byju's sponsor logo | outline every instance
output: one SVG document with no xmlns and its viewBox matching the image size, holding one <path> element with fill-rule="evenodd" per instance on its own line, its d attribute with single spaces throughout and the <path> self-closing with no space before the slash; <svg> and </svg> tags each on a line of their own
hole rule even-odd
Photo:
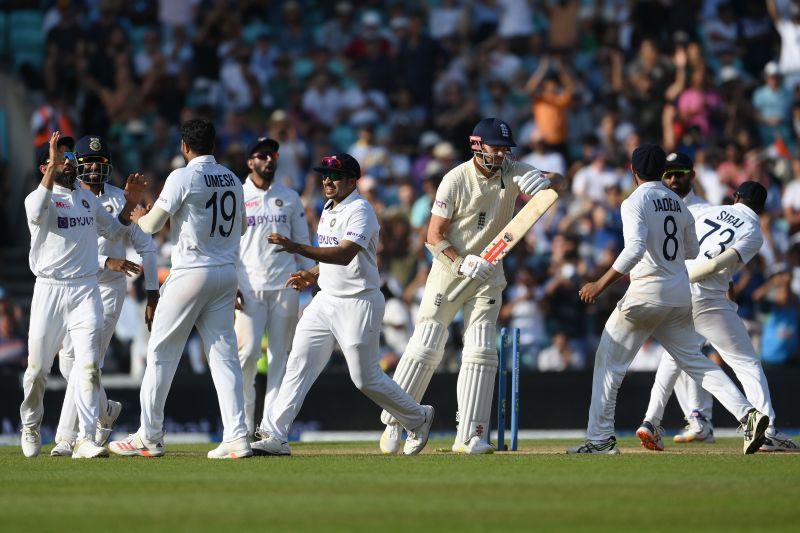
<svg viewBox="0 0 800 533">
<path fill-rule="evenodd" d="M 318 244 L 322 245 L 333 246 L 339 246 L 339 241 L 337 237 L 324 234 L 318 234 Z"/>
<path fill-rule="evenodd" d="M 262 224 L 277 223 L 287 223 L 287 215 L 283 214 L 279 215 L 268 215 L 248 216 L 248 226 L 253 226 Z"/>
<path fill-rule="evenodd" d="M 57 217 L 57 224 L 58 228 L 70 228 L 82 226 L 89 226 L 94 224 L 94 217 Z"/>
</svg>

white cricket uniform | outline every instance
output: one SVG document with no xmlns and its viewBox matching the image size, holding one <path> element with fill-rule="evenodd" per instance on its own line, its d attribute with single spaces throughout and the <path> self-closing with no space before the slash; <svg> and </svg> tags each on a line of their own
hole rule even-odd
<svg viewBox="0 0 800 533">
<path fill-rule="evenodd" d="M 238 352 L 243 376 L 245 409 L 248 431 L 252 434 L 255 428 L 255 380 L 258 360 L 261 354 L 261 340 L 266 329 L 268 336 L 267 360 L 268 366 L 265 408 L 273 403 L 285 371 L 289 352 L 297 323 L 299 310 L 299 293 L 292 288 L 285 288 L 285 284 L 291 274 L 299 269 L 308 270 L 314 266 L 314 261 L 298 255 L 276 252 L 277 246 L 266 241 L 270 233 L 279 233 L 300 244 L 309 244 L 308 224 L 299 195 L 294 191 L 274 181 L 266 191 L 256 187 L 248 176 L 243 186 L 248 229 L 241 239 L 240 262 L 238 271 L 239 287 L 244 299 L 244 309 L 237 313 L 235 324 L 238 343 Z"/>
<path fill-rule="evenodd" d="M 212 155 L 204 155 L 193 158 L 185 167 L 174 170 L 168 177 L 155 205 L 170 214 L 170 240 L 173 244 L 170 274 L 161 289 L 160 301 L 155 313 L 147 354 L 147 363 L 140 394 L 142 414 L 139 436 L 147 442 L 162 442 L 165 402 L 186 341 L 193 327 L 197 327 L 208 355 L 209 366 L 218 397 L 223 425 L 223 442 L 230 442 L 246 436 L 241 368 L 238 359 L 233 321 L 235 300 L 238 283 L 236 268 L 238 262 L 244 205 L 242 183 L 229 169 L 217 163 Z"/>
<path fill-rule="evenodd" d="M 290 427 L 297 415 L 310 388 L 328 362 L 335 343 L 339 345 L 347 362 L 351 379 L 358 389 L 377 404 L 390 412 L 407 430 L 413 430 L 425 421 L 425 410 L 382 371 L 378 362 L 380 333 L 385 301 L 379 289 L 380 279 L 377 263 L 377 251 L 380 227 L 374 210 L 364 198 L 355 191 L 335 207 L 330 200 L 320 217 L 317 236 L 319 247 L 336 247 L 346 240 L 353 242 L 362 248 L 347 266 L 319 263 L 320 273 L 318 283 L 321 289 L 303 313 L 298 323 L 285 375 L 276 398 L 265 413 L 260 427 L 275 438 L 286 441 Z"/>
<path fill-rule="evenodd" d="M 103 310 L 97 279 L 98 235 L 118 240 L 128 229 L 102 207 L 92 192 L 78 188 L 74 191 L 54 184 L 52 192 L 41 185 L 25 199 L 26 216 L 31 236 L 30 267 L 36 278 L 31 308 L 28 366 L 23 379 L 24 398 L 19 412 L 24 427 L 39 428 L 43 413 L 43 398 L 47 378 L 56 355 L 66 335 L 70 335 L 75 349 L 77 374 L 72 375 L 79 392 L 75 397 L 79 423 L 78 437 L 93 439 L 99 411 L 99 371 L 101 358 L 99 338 L 103 323 Z"/>
<path fill-rule="evenodd" d="M 681 368 L 713 394 L 740 421 L 753 408 L 722 369 L 697 351 L 697 335 L 692 326 L 691 295 L 684 259 L 696 257 L 699 249 L 693 217 L 681 199 L 659 181 L 642 183 L 621 206 L 625 247 L 613 265 L 614 271 L 630 274 L 630 286 L 607 321 L 596 353 L 587 439 L 591 441 L 603 441 L 614 435 L 614 417 L 617 393 L 629 365 L 647 337 L 652 336 L 672 354 Z"/>
<path fill-rule="evenodd" d="M 464 311 L 464 345 L 457 387 L 458 407 L 457 445 L 468 442 L 473 436 L 488 437 L 494 377 L 497 369 L 496 326 L 506 281 L 502 263 L 497 264 L 491 277 L 484 283 L 473 282 L 453 303 L 445 298 L 464 278 L 453 274 L 450 265 L 434 259 L 416 319 L 415 330 L 392 378 L 417 401 L 421 400 L 435 371 L 442 359 L 447 338 L 447 329 L 459 310 Z M 512 179 L 535 168 L 515 160 L 498 176 L 487 178 L 477 169 L 473 158 L 448 171 L 438 189 L 431 210 L 432 214 L 448 219 L 450 223 L 446 237 L 462 257 L 470 254 L 479 255 L 513 217 L 515 205 L 521 190 Z M 380 419 L 387 424 L 395 422 L 385 411 Z"/>
<path fill-rule="evenodd" d="M 124 259 L 127 255 L 127 247 L 130 246 L 141 256 L 146 290 L 158 290 L 157 261 L 157 250 L 150 236 L 145 234 L 138 225 L 131 224 L 122 238 L 113 241 L 98 235 L 98 281 L 103 308 L 103 325 L 99 337 L 100 369 L 102 370 L 105 356 L 121 313 L 127 287 L 126 277 L 124 273 L 113 271 L 105 267 L 107 258 Z M 77 413 L 75 399 L 75 381 L 69 379 L 75 356 L 71 336 L 67 334 L 59 355 L 59 369 L 68 383 L 56 435 L 56 442 L 63 440 L 71 442 L 75 440 L 77 432 Z M 113 216 L 118 216 L 126 202 L 123 190 L 106 182 L 98 199 L 102 207 Z M 106 394 L 101 384 L 99 398 L 100 418 L 103 419 L 107 405 Z"/>
<path fill-rule="evenodd" d="M 774 428 L 775 413 L 771 402 L 768 383 L 759 358 L 743 322 L 737 313 L 738 306 L 726 296 L 732 278 L 736 271 L 758 254 L 763 242 L 758 215 L 743 203 L 723 206 L 704 206 L 694 211 L 697 234 L 700 244 L 700 252 L 696 261 L 703 261 L 714 257 L 729 248 L 734 248 L 742 261 L 691 285 L 694 327 L 698 333 L 708 340 L 734 372 L 744 388 L 745 394 L 754 407 L 770 417 L 770 428 Z M 660 423 L 669 395 L 669 391 L 680 371 L 671 356 L 665 351 L 657 373 L 657 379 L 652 391 L 646 419 L 656 424 Z M 711 419 L 711 399 L 707 392 L 689 383 L 690 398 L 697 398 L 690 409 L 698 409 L 706 418 Z M 702 349 L 703 339 L 699 337 L 696 351 Z"/>
</svg>

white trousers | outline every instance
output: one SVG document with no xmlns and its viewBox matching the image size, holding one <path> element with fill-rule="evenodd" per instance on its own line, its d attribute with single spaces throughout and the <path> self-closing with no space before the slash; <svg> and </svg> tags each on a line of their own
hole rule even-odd
<svg viewBox="0 0 800 533">
<path fill-rule="evenodd" d="M 737 313 L 738 306 L 730 300 L 724 298 L 715 300 L 695 301 L 693 309 L 693 318 L 694 326 L 699 335 L 708 340 L 726 363 L 730 366 L 743 386 L 745 395 L 752 405 L 770 418 L 770 426 L 774 427 L 775 415 L 771 400 L 767 379 L 763 370 L 760 359 L 754 348 L 743 322 Z M 672 390 L 671 385 L 681 376 L 681 371 L 670 354 L 665 350 L 662 357 L 651 394 L 646 419 L 657 424 L 662 420 L 665 407 Z M 712 400 L 709 394 L 698 387 L 697 383 L 686 383 L 687 401 L 694 402 L 688 410 L 697 409 L 710 420 Z M 698 348 L 702 348 L 703 338 L 698 340 Z"/>
<path fill-rule="evenodd" d="M 75 380 L 69 379 L 75 360 L 75 352 L 71 337 L 68 333 L 62 345 L 62 349 L 59 353 L 59 370 L 67 382 L 67 386 L 55 439 L 57 443 L 62 440 L 72 442 L 77 438 L 78 424 L 77 406 L 75 396 Z M 114 333 L 115 328 L 120 316 L 127 288 L 125 278 L 111 282 L 99 284 L 99 288 L 103 309 L 103 325 L 99 335 L 99 367 L 102 373 L 105 355 Z M 107 396 L 103 388 L 101 379 L 98 404 L 101 418 L 107 406 Z"/>
<path fill-rule="evenodd" d="M 596 353 L 587 439 L 594 441 L 604 440 L 614 435 L 614 417 L 618 390 L 631 362 L 647 337 L 652 336 L 672 354 L 678 365 L 691 377 L 709 391 L 739 420 L 744 418 L 752 406 L 721 368 L 696 350 L 699 335 L 693 330 L 691 307 L 667 307 L 641 301 L 626 295 L 617 305 L 607 321 Z"/>
<path fill-rule="evenodd" d="M 38 278 L 35 284 L 31 308 L 28 349 L 28 365 L 23 380 L 24 399 L 19 410 L 23 427 L 36 428 L 40 426 L 43 414 L 43 400 L 47 378 L 56 355 L 67 335 L 71 338 L 75 354 L 75 361 L 72 376 L 76 390 L 74 397 L 79 425 L 78 438 L 94 438 L 99 409 L 100 371 L 99 333 L 102 327 L 103 311 L 96 276 L 74 280 L 53 280 Z"/>
<path fill-rule="evenodd" d="M 235 297 L 238 284 L 236 270 L 233 264 L 215 267 L 202 267 L 173 270 L 162 287 L 160 301 L 155 313 L 148 349 L 147 362 L 140 394 L 141 412 L 141 426 L 138 434 L 149 442 L 160 442 L 164 434 L 164 409 L 168 393 L 182 353 L 191 330 L 196 325 L 208 354 L 209 366 L 218 397 L 223 425 L 223 442 L 229 442 L 246 436 L 241 368 L 238 359 L 233 321 Z"/>
<path fill-rule="evenodd" d="M 293 337 L 298 320 L 299 302 L 299 293 L 292 289 L 263 291 L 249 291 L 243 294 L 245 308 L 236 315 L 235 327 L 238 343 L 238 352 L 243 378 L 245 410 L 248 432 L 253 433 L 255 426 L 255 379 L 257 372 L 257 363 L 261 355 L 261 340 L 266 329 L 268 336 L 267 356 L 268 366 L 267 381 L 264 405 L 265 412 L 274 401 L 284 375 Z"/>
<path fill-rule="evenodd" d="M 351 379 L 357 388 L 374 402 L 389 412 L 407 429 L 414 429 L 424 423 L 425 413 L 422 407 L 416 402 L 381 370 L 378 360 L 380 329 L 384 310 L 384 297 L 378 290 L 354 297 L 342 298 L 318 292 L 305 310 L 298 323 L 284 378 L 276 398 L 266 412 L 260 426 L 272 436 L 287 441 L 290 427 L 296 417 L 309 390 L 330 359 L 336 341 L 340 345 L 347 363 Z"/>
</svg>

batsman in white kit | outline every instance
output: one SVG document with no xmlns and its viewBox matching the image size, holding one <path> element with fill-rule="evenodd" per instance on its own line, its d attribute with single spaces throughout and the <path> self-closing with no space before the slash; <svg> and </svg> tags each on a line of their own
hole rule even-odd
<svg viewBox="0 0 800 533">
<path fill-rule="evenodd" d="M 416 321 L 415 330 L 392 378 L 418 402 L 422 399 L 434 372 L 442 360 L 449 326 L 460 309 L 464 315 L 463 352 L 457 386 L 458 415 L 456 436 L 452 449 L 456 453 L 480 454 L 494 451 L 487 439 L 498 358 L 496 344 L 496 326 L 501 304 L 502 289 L 507 285 L 501 262 L 497 265 L 479 255 L 513 217 L 515 204 L 521 192 L 531 196 L 550 186 L 550 180 L 539 169 L 512 159 L 511 148 L 516 146 L 509 125 L 498 118 L 486 118 L 477 123 L 469 140 L 473 157 L 447 173 L 438 189 L 432 206 L 426 244 L 434 259 Z M 402 427 L 387 410 L 380 417 L 386 428 L 379 442 L 383 454 L 397 454 L 402 444 Z M 466 278 L 476 279 L 451 302 L 449 297 Z"/>
<path fill-rule="evenodd" d="M 131 224 L 122 238 L 113 241 L 98 235 L 98 280 L 103 307 L 103 326 L 99 336 L 100 369 L 102 374 L 104 358 L 120 316 L 127 289 L 126 276 L 141 272 L 139 265 L 125 259 L 127 246 L 132 246 L 141 257 L 148 299 L 145 317 L 149 327 L 158 299 L 157 250 L 150 236 L 144 234 L 137 225 Z M 124 191 L 108 183 L 112 167 L 111 154 L 105 140 L 101 136 L 88 135 L 76 141 L 74 152 L 77 163 L 77 178 L 81 187 L 94 193 L 103 208 L 112 215 L 120 213 L 126 202 Z M 71 456 L 78 430 L 78 416 L 75 398 L 75 380 L 68 380 L 76 357 L 69 333 L 59 353 L 59 368 L 68 383 L 55 439 L 56 445 L 51 452 L 51 456 Z M 104 446 L 111 434 L 113 424 L 120 414 L 122 406 L 119 402 L 108 399 L 101 381 L 99 403 L 100 408 L 95 442 Z"/>
<path fill-rule="evenodd" d="M 65 150 L 73 145 L 72 140 L 54 132 L 48 148 L 40 147 L 39 160 L 43 176 L 38 188 L 25 198 L 25 208 L 31 237 L 30 268 L 37 277 L 31 307 L 28 365 L 23 380 L 24 397 L 20 410 L 22 425 L 22 449 L 25 457 L 36 457 L 41 451 L 40 426 L 43 414 L 43 399 L 47 378 L 57 353 L 68 333 L 74 346 L 75 360 L 70 377 L 74 382 L 78 424 L 76 440 L 71 456 L 75 458 L 107 457 L 108 450 L 94 442 L 99 410 L 101 356 L 99 338 L 103 324 L 103 308 L 97 279 L 98 265 L 98 235 L 113 239 L 120 239 L 126 232 L 132 210 L 142 197 L 146 181 L 138 174 L 129 176 L 125 193 L 127 200 L 118 217 L 112 217 L 89 190 L 74 188 L 77 164 L 73 152 Z"/>
<path fill-rule="evenodd" d="M 378 363 L 380 333 L 385 303 L 380 288 L 377 254 L 380 226 L 373 208 L 355 189 L 361 174 L 359 163 L 347 153 L 324 157 L 321 165 L 313 168 L 322 175 L 323 195 L 328 200 L 319 221 L 317 238 L 319 247 L 303 245 L 277 233 L 269 236 L 269 242 L 279 246 L 279 251 L 303 255 L 320 263 L 309 271 L 301 270 L 292 274 L 285 285 L 301 291 L 317 282 L 320 289 L 299 320 L 285 374 L 274 402 L 270 405 L 256 431 L 260 440 L 251 444 L 256 455 L 291 455 L 291 450 L 287 442 L 289 430 L 301 407 L 307 393 L 330 359 L 335 343 L 339 345 L 347 362 L 351 379 L 358 389 L 377 404 L 390 412 L 409 433 L 404 450 L 405 455 L 417 455 L 426 445 L 434 416 L 434 408 L 417 403 L 382 371 Z"/>
<path fill-rule="evenodd" d="M 699 250 L 693 217 L 678 195 L 662 184 L 661 179 L 665 169 L 666 155 L 658 145 L 644 144 L 633 151 L 631 168 L 638 188 L 621 206 L 625 246 L 613 265 L 598 281 L 586 284 L 579 292 L 583 302 L 593 303 L 605 289 L 629 272 L 631 285 L 606 322 L 596 354 L 586 442 L 582 445 L 569 449 L 568 453 L 619 454 L 614 432 L 614 418 L 617 394 L 628 367 L 645 340 L 652 335 L 670 353 L 685 372 L 715 396 L 743 425 L 744 433 L 743 453 L 754 454 L 763 442 L 769 418 L 755 409 L 720 367 L 701 354 L 697 348 L 697 333 L 693 330 L 691 300 L 688 276 L 684 261 L 696 257 Z"/>
<path fill-rule="evenodd" d="M 766 375 L 743 322 L 737 313 L 737 305 L 726 296 L 735 271 L 758 254 L 763 242 L 758 214 L 763 210 L 767 196 L 767 190 L 757 182 L 747 181 L 742 183 L 734 194 L 734 205 L 712 206 L 698 202 L 688 208 L 694 216 L 700 251 L 696 260 L 687 261 L 692 297 L 693 323 L 698 334 L 696 351 L 701 351 L 704 340 L 708 340 L 734 372 L 742 384 L 747 398 L 760 411 L 769 416 L 770 422 L 760 451 L 798 451 L 798 447 L 789 436 L 775 428 L 775 414 L 772 404 Z M 660 425 L 669 396 L 679 376 L 684 376 L 674 359 L 665 351 L 660 362 L 645 419 L 636 433 L 645 448 L 658 451 L 664 450 Z M 676 436 L 675 442 L 713 441 L 713 429 L 711 425 L 712 396 L 691 379 L 685 380 L 686 396 L 690 403 L 687 430 Z M 664 183 L 681 196 L 691 192 L 691 182 L 688 175 L 677 175 L 675 165 L 692 168 L 690 159 L 684 154 L 669 154 Z"/>
<path fill-rule="evenodd" d="M 255 380 L 258 361 L 261 355 L 261 341 L 265 330 L 268 335 L 267 359 L 268 365 L 266 390 L 264 404 L 266 410 L 274 401 L 285 372 L 288 356 L 298 319 L 299 307 L 299 292 L 285 286 L 285 282 L 294 271 L 311 269 L 315 262 L 300 255 L 277 252 L 277 246 L 269 243 L 266 238 L 272 233 L 279 233 L 300 244 L 309 245 L 308 223 L 300 197 L 296 192 L 274 181 L 274 177 L 279 159 L 279 143 L 273 139 L 261 136 L 249 147 L 247 163 L 250 173 L 243 185 L 248 231 L 242 236 L 240 254 L 238 312 L 235 323 L 239 354 L 243 377 L 246 420 L 249 436 L 255 432 Z"/>
<path fill-rule="evenodd" d="M 173 244 L 171 273 L 162 288 L 161 298 L 154 317 L 151 336 L 148 345 L 147 364 L 140 393 L 141 425 L 138 431 L 124 440 L 110 442 L 109 449 L 118 455 L 155 457 L 164 455 L 164 411 L 166 399 L 183 350 L 192 328 L 196 325 L 207 352 L 211 374 L 218 396 L 223 426 L 223 442 L 207 454 L 210 459 L 233 459 L 251 456 L 252 452 L 247 441 L 241 369 L 239 364 L 234 326 L 234 307 L 238 282 L 236 268 L 239 256 L 240 238 L 247 227 L 241 181 L 227 168 L 217 163 L 213 155 L 216 133 L 212 123 L 204 119 L 190 119 L 181 126 L 181 150 L 187 165 L 171 172 L 154 206 L 147 215 L 140 209 L 132 217 L 146 234 L 156 233 L 170 218 L 170 239 Z"/>
</svg>

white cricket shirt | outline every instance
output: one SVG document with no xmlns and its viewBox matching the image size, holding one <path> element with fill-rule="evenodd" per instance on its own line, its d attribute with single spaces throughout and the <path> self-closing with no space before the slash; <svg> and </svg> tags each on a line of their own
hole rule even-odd
<svg viewBox="0 0 800 533">
<path fill-rule="evenodd" d="M 644 182 L 622 203 L 621 210 L 625 247 L 612 266 L 617 272 L 630 273 L 631 282 L 627 294 L 640 300 L 664 306 L 680 307 L 692 304 L 685 259 L 697 257 L 698 246 L 693 217 L 684 203 L 675 193 L 659 182 Z"/>
<path fill-rule="evenodd" d="M 362 248 L 348 265 L 337 265 L 320 262 L 318 283 L 323 292 L 340 297 L 354 296 L 370 290 L 377 290 L 381 284 L 377 263 L 377 251 L 380 227 L 375 213 L 371 205 L 356 191 L 354 191 L 334 208 L 330 200 L 323 210 L 318 224 L 317 239 L 319 247 L 331 247 L 338 246 L 345 240 L 354 242 Z"/>
<path fill-rule="evenodd" d="M 687 262 L 687 268 L 694 263 L 711 259 L 729 248 L 734 248 L 742 261 L 693 284 L 691 288 L 694 298 L 725 298 L 732 278 L 738 269 L 757 255 L 763 244 L 763 239 L 758 215 L 750 208 L 741 203 L 732 205 L 716 206 L 707 206 L 694 212 L 697 239 L 701 248 L 696 260 Z"/>
<path fill-rule="evenodd" d="M 157 268 L 158 251 L 151 237 L 143 232 L 137 224 L 131 224 L 122 238 L 114 241 L 98 235 L 98 260 L 99 264 L 98 283 L 110 283 L 126 277 L 124 273 L 117 272 L 104 267 L 107 258 L 126 259 L 128 245 L 132 246 L 141 258 L 144 272 L 145 290 L 158 290 L 159 286 Z M 110 184 L 105 183 L 102 192 L 97 198 L 103 208 L 112 216 L 117 217 L 124 207 L 126 201 L 123 190 Z"/>
<path fill-rule="evenodd" d="M 171 269 L 179 269 L 234 264 L 238 262 L 244 205 L 242 184 L 237 176 L 225 166 L 218 164 L 212 155 L 197 156 L 189 162 L 186 167 L 177 169 L 170 173 L 155 205 L 170 214 L 170 239 L 173 244 L 171 263 Z"/>
<path fill-rule="evenodd" d="M 438 189 L 430 213 L 451 220 L 446 237 L 461 255 L 480 255 L 485 247 L 492 241 L 513 217 L 515 204 L 520 192 L 518 185 L 513 182 L 513 176 L 522 175 L 534 168 L 527 164 L 515 160 L 501 177 L 486 178 L 477 170 L 472 158 L 454 168 L 445 175 Z M 501 262 L 486 284 L 492 286 L 505 285 L 505 277 Z M 442 268 L 439 261 L 434 261 L 434 268 Z"/>
<path fill-rule="evenodd" d="M 267 236 L 272 233 L 278 233 L 290 238 L 294 242 L 306 245 L 310 244 L 307 219 L 299 196 L 295 191 L 277 183 L 273 182 L 266 191 L 256 187 L 249 177 L 245 181 L 243 187 L 248 229 L 241 238 L 240 260 L 242 264 L 239 273 L 240 286 L 258 291 L 283 289 L 290 274 L 300 269 L 310 269 L 315 265 L 314 261 L 299 255 L 276 251 L 279 246 L 267 243 Z"/>
<path fill-rule="evenodd" d="M 31 235 L 31 246 L 29 261 L 31 270 L 37 277 L 64 280 L 98 276 L 98 235 L 117 240 L 129 229 L 104 209 L 91 191 L 78 188 L 73 191 L 56 184 L 51 191 L 40 185 L 24 201 L 28 225 Z"/>
</svg>

